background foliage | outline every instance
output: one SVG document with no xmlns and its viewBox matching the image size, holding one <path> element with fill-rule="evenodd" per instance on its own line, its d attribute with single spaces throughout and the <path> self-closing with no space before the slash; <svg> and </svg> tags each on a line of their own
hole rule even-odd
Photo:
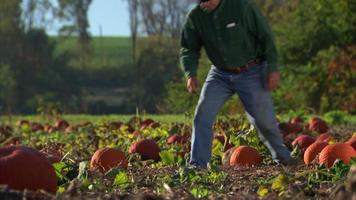
<svg viewBox="0 0 356 200">
<path fill-rule="evenodd" d="M 80 0 L 76 1 L 58 0 L 56 4 L 48 0 L 2 0 L 0 4 L 0 78 L 0 112 L 9 114 L 24 113 L 34 113 L 55 105 L 60 112 L 101 114 L 106 113 L 134 113 L 138 110 L 150 113 L 192 113 L 198 97 L 190 95 L 186 92 L 183 74 L 179 68 L 178 58 L 179 46 L 179 32 L 186 13 L 192 2 L 188 1 L 171 2 L 156 0 L 145 1 L 141 0 L 130 1 L 129 7 L 131 22 L 132 38 L 91 37 L 87 30 L 89 26 L 87 15 L 92 0 Z M 282 74 L 282 81 L 279 89 L 273 93 L 277 111 L 283 113 L 303 109 L 310 113 L 324 113 L 334 110 L 341 110 L 352 114 L 356 114 L 356 14 L 356 3 L 351 0 L 256 0 L 274 31 L 280 55 L 280 67 Z M 243 112 L 238 103 L 238 97 L 233 97 L 221 111 L 230 113 Z M 48 37 L 46 27 L 54 21 L 60 21 L 63 26 L 57 37 Z M 209 68 L 209 62 L 203 52 L 199 67 L 199 78 L 201 85 Z"/>
</svg>

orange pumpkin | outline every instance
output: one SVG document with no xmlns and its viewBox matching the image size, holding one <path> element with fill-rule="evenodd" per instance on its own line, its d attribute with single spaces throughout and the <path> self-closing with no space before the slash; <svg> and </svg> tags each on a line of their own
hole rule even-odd
<svg viewBox="0 0 356 200">
<path fill-rule="evenodd" d="M 326 122 L 320 118 L 316 117 L 314 117 L 309 120 L 309 122 L 308 127 L 310 131 L 314 131 L 320 133 L 326 133 L 328 130 L 329 129 Z"/>
<path fill-rule="evenodd" d="M 44 127 L 39 123 L 35 122 L 30 124 L 32 125 L 31 126 L 32 132 L 43 131 L 44 131 Z"/>
<path fill-rule="evenodd" d="M 19 127 L 21 127 L 25 125 L 30 126 L 30 122 L 27 120 L 20 120 L 18 121 L 17 121 L 16 125 Z"/>
<path fill-rule="evenodd" d="M 302 123 L 289 123 L 288 126 L 288 132 L 291 133 L 298 133 L 302 132 L 304 127 Z"/>
<path fill-rule="evenodd" d="M 320 134 L 317 138 L 316 141 L 320 141 L 329 142 L 329 140 L 333 139 L 332 138 L 330 134 L 328 133 L 322 133 L 324 134 Z"/>
<path fill-rule="evenodd" d="M 147 119 L 140 123 L 140 128 L 143 129 L 147 128 L 151 125 L 149 124 L 155 123 L 155 121 L 151 119 L 147 118 L 149 119 Z"/>
<path fill-rule="evenodd" d="M 341 160 L 345 163 L 347 164 L 350 162 L 351 158 L 356 157 L 356 152 L 350 145 L 342 143 L 338 143 L 336 144 L 332 144 L 328 145 L 320 152 L 319 159 L 319 163 L 324 165 L 329 168 L 333 165 L 336 159 L 340 159 Z"/>
<path fill-rule="evenodd" d="M 126 169 L 128 165 L 128 162 L 125 155 L 122 151 L 118 149 L 108 148 L 101 148 L 95 152 L 91 159 L 90 165 L 90 169 L 93 170 L 97 170 L 97 169 L 104 173 L 108 171 L 112 168 L 117 167 Z"/>
<path fill-rule="evenodd" d="M 175 134 L 171 135 L 167 140 L 167 144 L 184 144 L 188 141 L 188 137 L 187 139 L 186 137 Z"/>
<path fill-rule="evenodd" d="M 302 118 L 298 116 L 298 117 L 291 118 L 289 121 L 289 123 L 293 124 L 298 123 L 304 123 L 304 120 Z"/>
<path fill-rule="evenodd" d="M 262 161 L 262 159 L 259 153 L 256 149 L 253 148 L 248 146 L 243 145 L 241 146 L 240 146 L 234 150 L 230 158 L 230 166 L 234 166 L 237 165 L 242 166 L 246 166 L 259 165 Z"/>
<path fill-rule="evenodd" d="M 323 149 L 325 147 L 329 144 L 328 143 L 323 141 L 316 141 L 307 148 L 304 154 L 304 163 L 307 165 L 311 164 L 317 156 Z"/>
<path fill-rule="evenodd" d="M 301 135 L 297 137 L 292 143 L 293 146 L 297 146 L 303 151 L 301 152 L 305 152 L 305 151 L 311 144 L 315 142 L 315 139 L 312 137 L 308 135 Z"/>
<path fill-rule="evenodd" d="M 54 127 L 58 130 L 64 131 L 69 125 L 69 123 L 67 121 L 63 120 L 57 120 L 54 125 L 53 127 Z"/>
<path fill-rule="evenodd" d="M 54 168 L 43 154 L 34 149 L 28 147 L 20 146 L 9 146 L 0 148 L 0 184 L 5 184 L 9 186 L 9 188 L 19 190 L 29 189 L 30 190 L 36 190 L 43 189 L 51 193 L 55 194 L 57 190 L 57 179 Z"/>
<path fill-rule="evenodd" d="M 160 160 L 160 156 L 159 155 L 160 149 L 156 142 L 154 140 L 150 139 L 143 139 L 132 144 L 129 149 L 129 153 L 136 153 L 140 154 L 143 159 L 147 159 Z"/>
<path fill-rule="evenodd" d="M 356 136 L 352 136 L 349 140 L 344 143 L 347 144 L 351 145 L 354 149 L 356 152 Z"/>
<path fill-rule="evenodd" d="M 225 166 L 229 166 L 230 164 L 230 162 L 231 156 L 235 149 L 239 147 L 233 147 L 224 152 L 223 156 L 222 157 L 222 165 Z"/>
</svg>

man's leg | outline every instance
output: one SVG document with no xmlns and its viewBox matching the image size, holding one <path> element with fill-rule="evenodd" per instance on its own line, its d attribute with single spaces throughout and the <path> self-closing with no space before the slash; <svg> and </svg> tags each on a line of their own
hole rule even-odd
<svg viewBox="0 0 356 200">
<path fill-rule="evenodd" d="M 218 73 L 216 69 L 211 69 L 203 86 L 198 104 L 196 108 L 195 113 L 193 124 L 193 128 L 191 149 L 191 153 L 190 164 L 205 168 L 207 164 L 211 158 L 211 151 L 213 131 L 212 128 L 216 115 L 219 109 L 223 104 L 233 93 L 233 91 L 230 87 L 228 82 L 224 76 Z"/>
<path fill-rule="evenodd" d="M 254 125 L 257 129 L 260 137 L 264 144 L 267 146 L 271 153 L 273 158 L 276 162 L 287 163 L 291 160 L 290 152 L 284 144 L 282 138 L 280 131 L 277 124 L 275 113 L 274 114 L 273 102 L 269 92 L 266 86 L 265 78 L 266 72 L 266 67 L 263 63 L 261 66 L 256 66 L 251 68 L 240 76 L 235 86 L 237 89 L 238 94 L 247 112 L 249 119 Z"/>
</svg>

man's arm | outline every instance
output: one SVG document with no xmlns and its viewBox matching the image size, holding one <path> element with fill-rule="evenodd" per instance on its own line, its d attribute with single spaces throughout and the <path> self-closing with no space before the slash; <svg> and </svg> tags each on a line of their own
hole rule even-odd
<svg viewBox="0 0 356 200">
<path fill-rule="evenodd" d="M 202 45 L 202 43 L 198 33 L 197 32 L 190 17 L 188 16 L 183 28 L 181 36 L 180 62 L 183 69 L 187 78 L 194 77 L 196 77 L 198 63 L 200 56 L 200 52 Z"/>
<path fill-rule="evenodd" d="M 268 90 L 272 90 L 276 89 L 279 83 L 280 79 L 280 75 L 278 71 L 277 62 L 277 50 L 276 48 L 273 34 L 265 18 L 264 18 L 256 4 L 249 1 L 246 7 L 246 12 L 244 16 L 245 21 L 246 21 L 249 32 L 255 36 L 258 42 L 262 49 L 262 56 L 266 59 L 268 68 L 268 75 L 267 80 Z"/>
</svg>

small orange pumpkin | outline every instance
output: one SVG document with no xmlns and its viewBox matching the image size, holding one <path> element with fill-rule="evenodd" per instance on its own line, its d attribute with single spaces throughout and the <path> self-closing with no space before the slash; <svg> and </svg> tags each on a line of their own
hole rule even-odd
<svg viewBox="0 0 356 200">
<path fill-rule="evenodd" d="M 317 156 L 323 149 L 325 147 L 329 144 L 328 143 L 323 141 L 315 141 L 314 143 L 309 146 L 306 150 L 304 154 L 304 163 L 307 165 L 311 164 Z"/>
<path fill-rule="evenodd" d="M 356 152 L 350 145 L 342 143 L 339 143 L 335 144 L 330 144 L 325 147 L 320 153 L 319 158 L 319 163 L 324 165 L 329 168 L 333 165 L 336 159 L 340 159 L 341 160 L 345 163 L 347 164 L 350 162 L 351 158 L 356 157 Z"/>
<path fill-rule="evenodd" d="M 61 120 L 57 120 L 54 124 L 53 127 L 54 127 L 58 130 L 64 131 L 69 125 L 69 123 L 65 120 L 59 119 Z"/>
<path fill-rule="evenodd" d="M 322 133 L 324 134 L 320 134 L 317 138 L 316 141 L 320 141 L 329 142 L 332 138 L 330 134 L 328 133 Z"/>
<path fill-rule="evenodd" d="M 311 144 L 315 142 L 315 139 L 312 137 L 308 135 L 301 135 L 297 137 L 292 143 L 293 146 L 297 146 L 303 151 L 301 152 L 305 152 L 305 151 Z"/>
<path fill-rule="evenodd" d="M 108 148 L 102 148 L 97 150 L 91 158 L 90 167 L 93 171 L 98 169 L 103 173 L 107 172 L 108 171 L 112 168 L 117 167 L 126 169 L 128 165 L 128 162 L 125 155 L 122 151 L 118 149 Z"/>
<path fill-rule="evenodd" d="M 36 190 L 43 189 L 51 193 L 55 194 L 57 190 L 57 179 L 55 171 L 53 167 L 44 155 L 36 150 L 28 147 L 20 146 L 8 146 L 0 148 L 0 184 L 6 184 L 10 188 L 18 190 L 25 190 L 23 189 Z"/>
<path fill-rule="evenodd" d="M 329 129 L 327 123 L 323 120 L 322 119 L 317 117 L 314 117 L 309 120 L 309 122 L 308 127 L 310 131 L 314 131 L 320 133 L 326 133 L 328 130 Z"/>
<path fill-rule="evenodd" d="M 160 150 L 159 146 L 157 144 L 154 140 L 150 139 L 143 139 L 132 144 L 129 149 L 129 153 L 134 154 L 132 153 L 136 153 L 140 154 L 143 159 L 147 159 L 160 160 L 160 155 L 159 157 Z"/>
<path fill-rule="evenodd" d="M 188 137 L 187 139 L 186 137 L 175 134 L 171 135 L 169 138 L 168 136 L 167 143 L 168 144 L 184 144 L 188 141 Z"/>
<path fill-rule="evenodd" d="M 230 162 L 231 156 L 235 149 L 239 147 L 233 147 L 224 152 L 223 156 L 222 157 L 222 165 L 225 166 L 229 166 L 230 164 Z"/>
<path fill-rule="evenodd" d="M 289 123 L 293 124 L 298 123 L 304 123 L 304 120 L 302 118 L 298 116 L 298 117 L 291 118 L 289 121 Z"/>
<path fill-rule="evenodd" d="M 256 149 L 253 148 L 248 146 L 243 145 L 238 147 L 237 147 L 233 152 L 230 158 L 230 166 L 234 166 L 237 165 L 242 166 L 246 166 L 259 165 L 262 161 L 262 159 L 259 153 Z"/>
</svg>

